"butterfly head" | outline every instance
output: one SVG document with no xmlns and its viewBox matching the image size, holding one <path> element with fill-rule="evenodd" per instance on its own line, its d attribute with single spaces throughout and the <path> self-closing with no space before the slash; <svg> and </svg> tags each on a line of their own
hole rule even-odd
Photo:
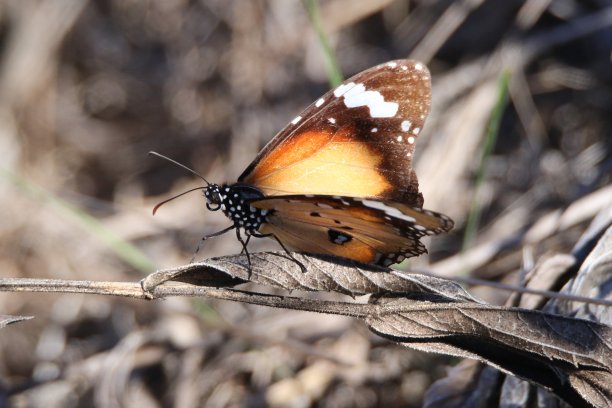
<svg viewBox="0 0 612 408">
<path fill-rule="evenodd" d="M 256 188 L 251 186 L 238 184 L 228 185 L 209 184 L 204 190 L 204 196 L 207 201 L 206 205 L 209 210 L 214 211 L 222 210 L 227 217 L 234 222 L 237 227 L 244 228 L 248 231 L 253 232 L 258 230 L 260 226 L 265 220 L 268 211 L 257 209 L 251 206 L 250 202 L 260 199 L 264 197 L 263 193 Z"/>
<path fill-rule="evenodd" d="M 210 184 L 203 189 L 204 195 L 207 202 L 206 203 L 207 208 L 211 211 L 218 211 L 222 207 L 224 199 L 222 195 L 220 186 L 216 184 Z"/>
</svg>

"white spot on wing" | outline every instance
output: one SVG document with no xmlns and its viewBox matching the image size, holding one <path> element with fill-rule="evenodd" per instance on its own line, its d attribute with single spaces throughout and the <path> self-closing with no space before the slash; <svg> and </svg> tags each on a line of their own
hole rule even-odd
<svg viewBox="0 0 612 408">
<path fill-rule="evenodd" d="M 407 120 L 405 120 L 401 123 L 401 127 L 402 131 L 407 132 L 410 130 L 411 125 L 411 121 Z"/>
<path fill-rule="evenodd" d="M 342 85 L 334 91 L 335 96 L 338 90 L 339 91 L 337 96 L 342 95 L 344 96 L 344 103 L 347 108 L 351 108 L 363 106 L 367 106 L 369 108 L 370 116 L 373 118 L 381 118 L 394 117 L 399 108 L 399 104 L 394 102 L 386 102 L 382 94 L 377 91 L 366 91 L 364 84 L 353 84 L 353 86 L 348 89 L 345 88 L 341 89 Z"/>
<path fill-rule="evenodd" d="M 424 68 L 423 64 L 420 63 L 416 63 L 415 65 L 415 69 L 418 71 L 420 71 L 424 69 Z"/>
<path fill-rule="evenodd" d="M 328 122 L 332 124 L 335 124 L 336 122 L 335 118 L 328 118 Z"/>
<path fill-rule="evenodd" d="M 325 99 L 321 98 L 317 100 L 315 104 L 316 107 L 320 107 L 324 102 L 324 100 Z"/>
<path fill-rule="evenodd" d="M 415 219 L 403 213 L 396 208 L 387 205 L 382 202 L 378 201 L 363 199 L 361 201 L 363 205 L 367 207 L 384 211 L 386 214 L 405 221 L 416 223 Z"/>
<path fill-rule="evenodd" d="M 344 84 L 342 84 L 335 89 L 334 92 L 334 96 L 339 97 L 345 94 L 347 91 L 355 86 L 355 83 L 351 82 L 350 83 Z"/>
<path fill-rule="evenodd" d="M 388 65 L 388 67 L 393 68 L 394 68 L 398 65 L 397 64 L 396 62 L 389 62 Z"/>
<path fill-rule="evenodd" d="M 400 134 L 398 137 L 397 135 L 397 141 L 400 142 L 404 139 L 403 138 Z"/>
<path fill-rule="evenodd" d="M 301 116 L 298 116 L 296 117 L 290 122 L 294 125 L 298 123 L 302 118 Z"/>
<path fill-rule="evenodd" d="M 333 242 L 341 245 L 350 240 L 351 239 L 347 236 L 343 234 L 339 234 L 335 239 Z"/>
<path fill-rule="evenodd" d="M 375 127 L 371 129 L 372 134 L 373 133 L 376 133 L 378 130 L 379 129 Z"/>
<path fill-rule="evenodd" d="M 354 86 L 347 90 L 343 93 L 345 99 L 350 98 L 352 94 L 352 96 L 358 95 L 365 92 L 365 85 L 363 84 L 354 84 Z"/>
<path fill-rule="evenodd" d="M 418 135 L 419 131 L 420 133 L 420 128 L 416 127 L 418 128 L 414 128 L 412 132 L 414 135 Z"/>
<path fill-rule="evenodd" d="M 413 144 L 415 142 L 415 138 L 413 136 L 409 136 L 407 140 L 409 144 Z"/>
</svg>

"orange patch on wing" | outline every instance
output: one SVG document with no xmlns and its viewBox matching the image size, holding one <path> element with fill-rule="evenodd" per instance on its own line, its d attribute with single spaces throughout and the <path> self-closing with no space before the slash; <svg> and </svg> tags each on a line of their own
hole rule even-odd
<svg viewBox="0 0 612 408">
<path fill-rule="evenodd" d="M 244 181 L 259 188 L 267 195 L 292 194 L 317 194 L 359 196 L 377 196 L 392 186 L 378 168 L 383 159 L 380 153 L 351 136 L 351 129 L 345 127 L 334 134 L 321 131 L 310 131 L 294 136 L 265 156 L 261 160 Z"/>
<path fill-rule="evenodd" d="M 360 241 L 354 239 L 342 245 L 333 244 L 329 240 L 327 232 L 327 228 L 314 225 L 305 224 L 295 220 L 282 220 L 282 222 L 273 224 L 264 224 L 260 231 L 265 234 L 272 233 L 288 247 L 294 250 L 307 253 L 324 254 L 333 255 L 350 259 L 365 263 L 370 263 L 374 262 L 377 254 L 376 250 L 370 246 Z"/>
<path fill-rule="evenodd" d="M 259 162 L 253 171 L 245 180 L 245 182 L 254 184 L 258 181 L 262 180 L 274 173 L 274 172 L 281 171 L 302 160 L 311 156 L 326 145 L 333 136 L 331 133 L 323 132 L 309 131 L 290 138 L 283 142 L 283 144 L 274 149 L 265 157 Z"/>
</svg>

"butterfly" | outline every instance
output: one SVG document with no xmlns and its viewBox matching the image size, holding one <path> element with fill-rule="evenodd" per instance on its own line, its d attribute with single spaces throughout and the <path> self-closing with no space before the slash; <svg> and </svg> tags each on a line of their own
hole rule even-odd
<svg viewBox="0 0 612 408">
<path fill-rule="evenodd" d="M 454 222 L 445 215 L 423 209 L 423 199 L 412 164 L 416 141 L 430 110 L 431 82 L 429 71 L 422 63 L 411 60 L 395 60 L 370 68 L 350 78 L 318 99 L 297 116 L 264 147 L 235 183 L 221 185 L 209 183 L 203 189 L 207 208 L 212 211 L 221 210 L 232 222 L 232 226 L 203 238 L 215 237 L 234 229 L 245 250 L 251 236 L 275 238 L 283 248 L 307 253 L 333 255 L 361 262 L 388 266 L 427 252 L 420 240 L 423 236 L 450 231 Z"/>
</svg>

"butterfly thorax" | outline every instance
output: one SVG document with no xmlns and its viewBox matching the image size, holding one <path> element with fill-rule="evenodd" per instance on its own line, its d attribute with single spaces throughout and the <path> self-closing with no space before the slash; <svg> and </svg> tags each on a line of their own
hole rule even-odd
<svg viewBox="0 0 612 408">
<path fill-rule="evenodd" d="M 249 233 L 253 233 L 257 232 L 263 222 L 265 222 L 268 211 L 256 208 L 250 205 L 250 203 L 264 197 L 263 193 L 256 188 L 251 186 L 238 184 L 226 185 L 211 184 L 204 189 L 204 195 L 207 201 L 207 208 L 212 211 L 220 210 L 234 223 L 235 227 L 244 229 Z"/>
</svg>

